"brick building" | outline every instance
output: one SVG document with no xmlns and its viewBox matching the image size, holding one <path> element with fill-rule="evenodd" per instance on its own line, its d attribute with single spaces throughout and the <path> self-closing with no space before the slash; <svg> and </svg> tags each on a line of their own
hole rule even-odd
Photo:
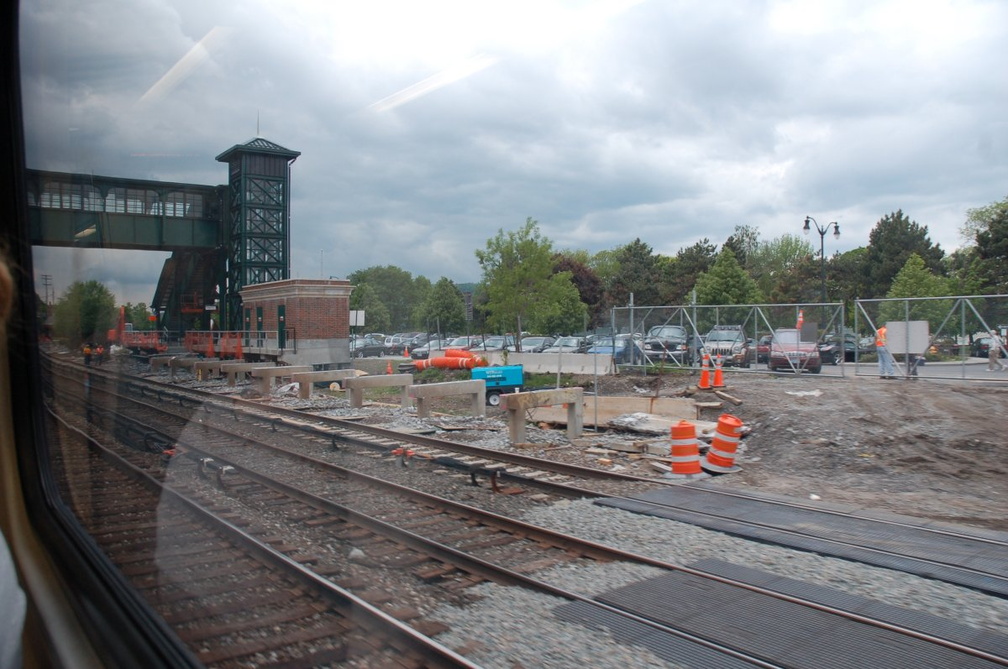
<svg viewBox="0 0 1008 669">
<path fill-rule="evenodd" d="M 331 280 L 290 279 L 247 286 L 240 291 L 242 302 L 242 329 L 246 332 L 249 343 L 245 350 L 246 358 L 274 359 L 287 364 L 312 365 L 321 368 L 337 368 L 349 366 L 349 298 L 353 288 L 346 280 Z"/>
</svg>

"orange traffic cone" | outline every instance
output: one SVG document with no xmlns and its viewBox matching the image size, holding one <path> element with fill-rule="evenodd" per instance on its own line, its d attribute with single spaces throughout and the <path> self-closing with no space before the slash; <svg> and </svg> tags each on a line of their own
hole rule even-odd
<svg viewBox="0 0 1008 669">
<path fill-rule="evenodd" d="M 728 473 L 740 471 L 741 467 L 735 466 L 734 461 L 743 424 L 742 420 L 730 414 L 722 414 L 719 418 L 714 437 L 707 453 L 701 460 L 702 469 L 716 473 Z"/>
<path fill-rule="evenodd" d="M 410 354 L 407 346 L 404 346 L 403 355 L 404 357 L 409 358 L 410 356 Z"/>
<path fill-rule="evenodd" d="M 670 452 L 671 472 L 664 474 L 664 478 L 689 479 L 709 478 L 709 474 L 702 471 L 695 425 L 684 420 L 671 427 L 671 445 Z"/>
<path fill-rule="evenodd" d="M 723 380 L 722 361 L 722 355 L 717 355 L 715 362 L 715 369 L 713 379 L 713 388 L 722 388 L 726 387 Z"/>
<path fill-rule="evenodd" d="M 386 374 L 391 375 L 393 372 L 390 360 L 387 364 Z"/>
<path fill-rule="evenodd" d="M 704 352 L 702 360 L 702 367 L 700 379 L 697 387 L 702 390 L 707 390 L 711 389 L 710 376 L 710 365 L 709 354 L 705 353 Z"/>
</svg>

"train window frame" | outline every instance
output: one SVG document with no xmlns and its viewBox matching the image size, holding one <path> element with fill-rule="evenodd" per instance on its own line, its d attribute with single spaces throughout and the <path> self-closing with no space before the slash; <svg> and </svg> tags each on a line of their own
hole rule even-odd
<svg viewBox="0 0 1008 669">
<path fill-rule="evenodd" d="M 137 666 L 166 667 L 201 666 L 100 550 L 61 499 L 48 460 L 48 445 L 43 423 L 41 372 L 28 219 L 20 63 L 20 2 L 3 3 L 0 31 L 0 68 L 2 72 L 0 156 L 0 213 L 5 223 L 0 228 L 0 238 L 14 275 L 16 288 L 14 309 L 6 331 L 4 365 L 0 378 L 3 411 L 9 412 L 0 429 L 0 446 L 3 489 L 0 522 L 30 607 L 23 635 L 23 666 Z"/>
</svg>

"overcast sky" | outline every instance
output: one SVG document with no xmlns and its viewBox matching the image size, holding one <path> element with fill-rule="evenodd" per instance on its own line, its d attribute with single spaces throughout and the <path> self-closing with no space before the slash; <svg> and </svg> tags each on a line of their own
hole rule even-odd
<svg viewBox="0 0 1008 669">
<path fill-rule="evenodd" d="M 226 168 L 214 156 L 258 135 L 302 154 L 292 165 L 292 278 L 342 277 L 373 265 L 396 265 L 416 275 L 466 282 L 481 278 L 474 251 L 500 230 L 517 230 L 531 215 L 558 249 L 610 250 L 639 238 L 659 253 L 671 255 L 705 237 L 720 245 L 740 223 L 757 227 L 763 240 L 800 232 L 805 216 L 841 223 L 841 239 L 825 238 L 826 255 L 865 245 L 877 220 L 900 208 L 947 251 L 962 244 L 957 232 L 967 209 L 1003 199 L 1008 189 L 1008 1 L 747 2 L 743 0 L 516 0 L 498 2 L 419 0 L 318 1 L 22 0 L 22 61 L 28 167 L 214 185 L 227 182 Z M 165 254 L 36 249 L 36 274 L 53 274 L 57 297 L 69 283 L 68 271 L 107 282 L 121 301 L 150 302 Z"/>
</svg>

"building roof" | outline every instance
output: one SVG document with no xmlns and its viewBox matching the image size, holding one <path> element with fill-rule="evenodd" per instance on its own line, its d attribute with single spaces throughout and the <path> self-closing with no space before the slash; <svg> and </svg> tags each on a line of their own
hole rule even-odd
<svg viewBox="0 0 1008 669">
<path fill-rule="evenodd" d="M 222 162 L 229 162 L 235 153 L 255 153 L 276 155 L 286 157 L 291 160 L 295 159 L 301 155 L 300 152 L 291 150 L 281 146 L 262 137 L 256 137 L 242 144 L 237 144 L 218 155 L 215 160 Z"/>
</svg>

